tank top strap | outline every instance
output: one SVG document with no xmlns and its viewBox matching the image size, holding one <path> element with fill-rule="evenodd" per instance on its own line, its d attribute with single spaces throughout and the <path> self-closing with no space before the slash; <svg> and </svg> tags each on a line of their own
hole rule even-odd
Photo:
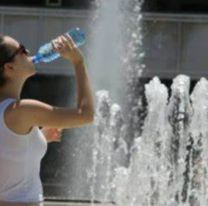
<svg viewBox="0 0 208 206">
<path fill-rule="evenodd" d="M 12 98 L 8 98 L 6 99 L 1 102 L 0 103 L 0 111 L 1 115 L 2 115 L 7 107 L 13 102 L 18 101 L 16 99 Z"/>
</svg>

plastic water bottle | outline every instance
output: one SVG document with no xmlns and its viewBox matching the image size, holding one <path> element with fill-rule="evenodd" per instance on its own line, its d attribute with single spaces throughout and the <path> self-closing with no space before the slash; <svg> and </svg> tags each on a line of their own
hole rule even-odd
<svg viewBox="0 0 208 206">
<path fill-rule="evenodd" d="M 32 57 L 32 60 L 34 64 L 41 63 L 39 62 L 43 62 L 47 63 L 52 61 L 60 57 L 60 54 L 55 51 L 54 51 L 53 47 L 52 42 L 49 42 L 40 47 L 36 55 Z M 77 46 L 78 47 L 84 44 L 85 40 L 85 34 L 78 28 L 73 28 L 66 32 L 67 33 L 68 33 L 76 44 Z"/>
</svg>

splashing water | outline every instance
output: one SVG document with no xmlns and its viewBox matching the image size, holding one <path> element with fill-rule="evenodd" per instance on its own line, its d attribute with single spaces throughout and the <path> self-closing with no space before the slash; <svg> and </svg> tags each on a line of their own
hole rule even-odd
<svg viewBox="0 0 208 206">
<path fill-rule="evenodd" d="M 118 198 L 114 201 L 121 205 L 150 205 L 157 202 L 158 205 L 162 205 L 163 200 L 158 198 L 159 195 L 164 192 L 167 186 L 168 173 L 167 171 L 165 150 L 166 148 L 167 131 L 166 122 L 165 111 L 167 107 L 167 89 L 162 85 L 160 83 L 159 79 L 155 78 L 149 85 L 146 85 L 146 96 L 148 100 L 148 114 L 145 120 L 145 126 L 141 137 L 136 138 L 133 145 L 131 149 L 131 155 L 130 164 L 128 168 L 126 168 L 126 173 L 124 173 L 124 168 L 118 168 L 116 173 L 115 179 L 121 178 L 120 176 L 124 174 L 124 178 L 126 182 L 125 187 L 123 185 L 122 188 L 125 188 L 125 193 L 121 196 L 126 197 L 125 201 Z M 120 188 L 120 181 L 116 181 L 117 188 Z M 116 197 L 120 196 L 118 189 Z M 165 162 L 162 166 L 161 161 Z M 160 178 L 159 175 L 163 175 Z"/>
<path fill-rule="evenodd" d="M 168 89 L 160 81 L 157 77 L 153 78 L 149 83 L 145 85 L 145 95 L 147 103 L 146 110 L 147 115 L 141 117 L 140 113 L 145 110 L 141 102 L 140 76 L 144 67 L 142 60 L 145 54 L 142 52 L 141 15 L 141 1 L 132 0 L 126 1 L 128 6 L 128 11 L 132 9 L 133 13 L 126 21 L 128 25 L 124 34 L 125 38 L 124 43 L 128 43 L 125 52 L 126 56 L 121 54 L 122 62 L 118 57 L 115 45 L 115 40 L 120 34 L 121 29 L 118 22 L 120 22 L 119 18 L 112 18 L 115 16 L 106 17 L 105 14 L 117 14 L 119 3 L 124 2 L 119 0 L 111 1 L 99 1 L 99 8 L 96 19 L 102 17 L 98 29 L 94 28 L 95 36 L 99 37 L 94 43 L 95 47 L 93 50 L 97 53 L 92 55 L 94 64 L 95 71 L 97 67 L 103 68 L 101 75 L 102 79 L 109 80 L 102 85 L 102 81 L 98 79 L 97 85 L 101 85 L 110 91 L 101 90 L 96 93 L 97 105 L 93 141 L 93 157 L 91 193 L 92 199 L 92 205 L 95 200 L 103 202 L 113 202 L 118 206 L 208 206 L 208 149 L 208 142 L 207 138 L 208 134 L 208 82 L 204 77 L 199 81 L 195 87 L 191 95 L 189 95 L 190 83 L 190 78 L 184 75 L 180 75 L 175 78 L 171 87 L 171 97 L 168 96 Z M 121 100 L 115 94 L 119 95 L 117 89 L 110 87 L 114 85 L 115 74 L 119 74 L 121 68 L 125 68 L 127 78 L 125 82 L 127 86 L 127 101 L 124 101 L 126 105 L 119 106 L 118 104 L 114 104 L 109 93 L 111 92 L 114 99 Z M 112 44 L 103 45 L 105 39 L 111 40 Z M 121 82 L 115 87 L 123 89 Z M 110 27 L 108 26 L 111 21 L 114 26 Z M 118 33 L 112 34 L 112 31 L 119 31 Z M 103 56 L 106 51 L 109 56 Z M 109 68 L 112 72 L 107 72 Z M 103 51 L 103 55 L 99 53 Z M 122 110 L 122 106 L 126 107 Z"/>
<path fill-rule="evenodd" d="M 115 168 L 121 165 L 126 166 L 129 164 L 129 155 L 128 151 L 131 140 L 127 145 L 126 141 L 136 135 L 136 130 L 135 123 L 139 123 L 139 119 L 136 114 L 141 108 L 137 106 L 139 100 L 134 98 L 135 94 L 131 95 L 132 91 L 137 91 L 138 81 L 141 71 L 145 67 L 140 62 L 144 55 L 141 49 L 142 39 L 140 21 L 141 21 L 140 4 L 138 6 L 138 1 L 134 0 L 129 4 L 130 1 L 118 0 L 113 1 L 109 0 L 104 1 L 98 0 L 95 2 L 97 9 L 94 15 L 94 22 L 91 37 L 91 50 L 89 51 L 90 67 L 94 71 L 93 75 L 95 76 L 93 84 L 97 89 L 105 88 L 109 90 L 113 98 L 121 105 L 113 104 L 108 91 L 101 91 L 97 92 L 97 111 L 94 136 L 93 155 L 93 166 L 90 178 L 92 182 L 91 189 L 92 203 L 94 200 L 113 201 L 111 190 L 115 190 L 112 173 Z M 128 113 L 129 124 L 124 123 L 124 118 L 121 111 L 122 104 L 126 104 L 130 105 L 126 109 Z M 129 133 L 134 130 L 135 135 Z M 128 15 L 132 12 L 133 16 Z M 136 96 L 140 97 L 139 92 Z"/>
<path fill-rule="evenodd" d="M 208 143 L 207 137 L 208 133 L 207 125 L 208 119 L 208 96 L 206 95 L 208 91 L 208 81 L 204 78 L 200 79 L 189 98 L 189 90 L 190 80 L 188 76 L 180 75 L 174 79 L 171 89 L 172 93 L 168 103 L 168 90 L 160 81 L 157 77 L 145 85 L 145 94 L 148 104 L 147 111 L 147 115 L 144 122 L 144 128 L 141 136 L 136 138 L 129 152 L 124 137 L 126 128 L 125 119 L 119 106 L 111 103 L 108 92 L 104 91 L 97 93 L 98 105 L 97 118 L 97 129 L 100 133 L 96 136 L 97 146 L 93 151 L 97 151 L 96 157 L 96 161 L 100 163 L 102 167 L 97 164 L 98 167 L 95 173 L 100 169 L 104 175 L 99 179 L 105 195 L 104 202 L 110 201 L 114 202 L 119 206 L 129 205 L 132 206 L 206 206 L 208 202 L 207 192 L 208 186 L 208 179 L 207 175 L 208 163 L 208 153 L 207 149 Z M 130 163 L 126 165 L 126 159 L 128 151 L 130 154 Z M 122 159 L 118 158 L 117 153 Z"/>
<path fill-rule="evenodd" d="M 107 90 L 111 91 L 111 94 L 116 101 L 121 102 L 121 100 L 123 95 L 122 88 L 119 86 L 122 85 L 124 72 L 122 69 L 122 63 L 120 55 L 124 52 L 123 48 L 122 35 L 122 20 L 121 13 L 119 10 L 119 2 L 122 0 L 107 0 L 105 1 L 101 0 L 97 0 L 95 4 L 97 8 L 93 14 L 92 18 L 93 24 L 92 22 L 90 37 L 89 42 L 90 48 L 88 51 L 89 67 L 93 72 L 93 77 L 92 82 L 95 90 L 101 90 L 104 88 Z"/>
</svg>

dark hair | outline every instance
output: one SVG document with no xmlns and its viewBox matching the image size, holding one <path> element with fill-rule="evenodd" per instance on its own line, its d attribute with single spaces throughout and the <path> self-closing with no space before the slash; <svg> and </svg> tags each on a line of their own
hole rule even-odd
<svg viewBox="0 0 208 206">
<path fill-rule="evenodd" d="M 4 75 L 4 66 L 3 61 L 4 63 L 5 59 L 7 59 L 11 53 L 11 51 L 7 46 L 4 41 L 4 35 L 0 34 L 0 87 L 4 86 L 7 81 L 6 77 Z"/>
</svg>

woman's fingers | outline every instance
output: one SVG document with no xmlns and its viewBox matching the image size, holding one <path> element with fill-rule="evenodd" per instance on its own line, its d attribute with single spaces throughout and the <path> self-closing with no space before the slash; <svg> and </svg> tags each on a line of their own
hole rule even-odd
<svg viewBox="0 0 208 206">
<path fill-rule="evenodd" d="M 83 57 L 80 51 L 75 43 L 69 34 L 65 34 L 58 37 L 52 41 L 52 44 L 54 51 L 58 52 L 64 58 L 68 60 L 74 65 L 76 65 L 78 63 L 83 61 Z"/>
<path fill-rule="evenodd" d="M 52 40 L 52 44 L 54 48 L 54 49 L 58 49 L 63 48 L 67 46 L 70 48 L 76 48 L 76 45 L 70 36 L 71 35 L 66 34 L 64 35 L 58 36 L 56 39 Z"/>
<path fill-rule="evenodd" d="M 49 142 L 53 141 L 58 142 L 62 141 L 61 140 L 62 133 L 62 129 L 54 128 L 48 128 L 44 127 L 42 131 L 43 131 L 46 138 Z"/>
<path fill-rule="evenodd" d="M 64 46 L 66 50 L 67 49 L 72 50 L 73 48 L 72 44 L 65 38 L 67 37 L 62 36 L 61 38 Z"/>
<path fill-rule="evenodd" d="M 52 44 L 53 48 L 56 52 L 60 52 L 65 46 L 64 42 L 63 41 L 61 36 L 57 37 L 56 39 L 52 40 Z"/>
<path fill-rule="evenodd" d="M 63 35 L 67 41 L 68 41 L 72 48 L 76 48 L 77 46 L 70 35 L 67 33 Z"/>
<path fill-rule="evenodd" d="M 57 135 L 61 135 L 62 131 L 58 129 L 54 129 L 52 132 Z"/>
</svg>

